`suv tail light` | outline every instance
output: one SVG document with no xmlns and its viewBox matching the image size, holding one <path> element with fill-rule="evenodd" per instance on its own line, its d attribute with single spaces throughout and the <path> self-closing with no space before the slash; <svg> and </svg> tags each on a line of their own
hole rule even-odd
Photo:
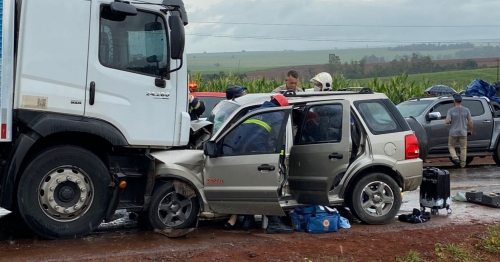
<svg viewBox="0 0 500 262">
<path fill-rule="evenodd" d="M 409 135 L 406 135 L 405 138 L 405 159 L 414 159 L 419 157 L 419 146 L 417 137 L 413 134 Z"/>
</svg>

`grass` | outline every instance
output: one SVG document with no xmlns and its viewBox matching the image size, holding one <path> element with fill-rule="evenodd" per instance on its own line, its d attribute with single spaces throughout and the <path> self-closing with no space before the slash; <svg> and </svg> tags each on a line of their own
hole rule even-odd
<svg viewBox="0 0 500 262">
<path fill-rule="evenodd" d="M 416 252 L 417 251 L 410 250 L 409 252 L 402 256 L 395 256 L 396 261 L 399 262 L 426 262 L 428 261 L 422 258 L 421 257 L 420 253 Z"/>
<path fill-rule="evenodd" d="M 317 50 L 299 51 L 263 51 L 241 52 L 207 53 L 193 53 L 187 55 L 188 70 L 194 73 L 199 72 L 204 74 L 209 73 L 216 73 L 220 71 L 239 73 L 279 67 L 291 67 L 301 65 L 314 65 L 325 64 L 329 62 L 329 54 L 334 54 L 340 57 L 342 62 L 358 61 L 362 59 L 365 55 L 369 56 L 373 54 L 378 57 L 384 57 L 386 61 L 390 61 L 397 55 L 409 55 L 413 52 L 407 51 L 388 51 L 387 48 L 359 48 L 357 49 Z M 439 54 L 444 55 L 453 55 L 458 51 L 463 49 L 457 49 L 455 50 L 425 51 L 418 52 L 423 55 L 430 55 L 435 57 Z M 214 65 L 219 63 L 219 66 Z"/>
<path fill-rule="evenodd" d="M 494 224 L 496 225 L 489 225 L 486 232 L 482 237 L 480 246 L 486 250 L 487 251 L 494 254 L 500 254 L 500 231 L 499 224 Z"/>
<path fill-rule="evenodd" d="M 453 87 L 457 90 L 464 90 L 468 84 L 477 78 L 483 79 L 483 80 L 492 84 L 497 80 L 497 68 L 487 68 L 485 69 L 464 70 L 456 71 L 450 71 L 433 73 L 417 74 L 413 74 L 408 76 L 408 81 L 413 81 L 418 82 L 427 83 L 431 85 L 440 84 L 448 85 Z M 377 80 L 383 82 L 389 82 L 392 77 L 382 77 Z M 373 81 L 369 78 L 367 79 L 363 79 L 355 80 L 361 83 Z"/>
</svg>

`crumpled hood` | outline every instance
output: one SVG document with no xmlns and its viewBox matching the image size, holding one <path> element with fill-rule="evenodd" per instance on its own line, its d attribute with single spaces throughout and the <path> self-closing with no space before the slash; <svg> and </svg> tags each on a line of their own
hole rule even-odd
<svg viewBox="0 0 500 262">
<path fill-rule="evenodd" d="M 179 169 L 179 167 L 185 168 L 194 174 L 198 174 L 202 172 L 204 161 L 204 157 L 203 150 L 194 150 L 191 149 L 187 150 L 173 150 L 157 151 L 150 154 L 160 162 L 164 163 L 167 168 Z"/>
</svg>

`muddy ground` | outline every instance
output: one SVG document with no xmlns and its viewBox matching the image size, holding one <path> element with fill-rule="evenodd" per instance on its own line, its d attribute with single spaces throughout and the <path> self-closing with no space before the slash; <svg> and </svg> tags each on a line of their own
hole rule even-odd
<svg viewBox="0 0 500 262">
<path fill-rule="evenodd" d="M 443 210 L 426 223 L 414 224 L 395 221 L 386 225 L 368 225 L 360 224 L 351 219 L 352 228 L 332 233 L 315 235 L 297 232 L 290 234 L 269 235 L 259 228 L 248 231 L 233 231 L 223 230 L 224 221 L 214 222 L 201 222 L 199 228 L 184 238 L 170 239 L 162 235 L 138 228 L 132 224 L 116 229 L 102 229 L 83 239 L 52 241 L 40 239 L 29 232 L 11 215 L 0 218 L 0 261 L 84 261 L 88 260 L 107 261 L 396 261 L 395 256 L 403 256 L 412 250 L 418 252 L 421 258 L 438 261 L 435 244 L 456 244 L 472 253 L 482 254 L 482 257 L 476 256 L 477 261 L 500 261 L 500 256 L 495 256 L 482 250 L 481 239 L 488 225 L 500 222 L 500 209 L 487 207 L 467 202 L 452 202 L 453 213 L 449 214 Z M 453 169 L 447 159 L 436 159 L 427 164 L 449 169 L 452 176 L 452 195 L 472 189 L 483 190 L 487 192 L 500 190 L 500 179 L 496 178 L 500 171 L 490 158 L 474 160 L 469 169 Z M 405 193 L 400 213 L 409 213 L 414 208 L 418 208 L 418 191 Z M 446 261 L 454 261 L 452 256 Z"/>
</svg>

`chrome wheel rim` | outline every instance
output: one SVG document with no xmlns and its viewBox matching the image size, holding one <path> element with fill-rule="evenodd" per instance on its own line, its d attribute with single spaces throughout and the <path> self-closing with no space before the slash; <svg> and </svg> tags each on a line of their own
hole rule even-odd
<svg viewBox="0 0 500 262">
<path fill-rule="evenodd" d="M 43 178 L 39 186 L 38 193 L 38 200 L 41 210 L 50 218 L 59 222 L 68 222 L 73 221 L 81 217 L 87 212 L 93 201 L 94 193 L 94 187 L 90 178 L 82 169 L 72 166 L 61 166 L 47 173 Z"/>
<path fill-rule="evenodd" d="M 394 193 L 389 185 L 381 181 L 375 181 L 370 183 L 364 187 L 361 193 L 361 206 L 364 211 L 371 216 L 380 217 L 385 215 L 390 212 L 393 206 L 395 201 L 394 197 Z"/>
</svg>

